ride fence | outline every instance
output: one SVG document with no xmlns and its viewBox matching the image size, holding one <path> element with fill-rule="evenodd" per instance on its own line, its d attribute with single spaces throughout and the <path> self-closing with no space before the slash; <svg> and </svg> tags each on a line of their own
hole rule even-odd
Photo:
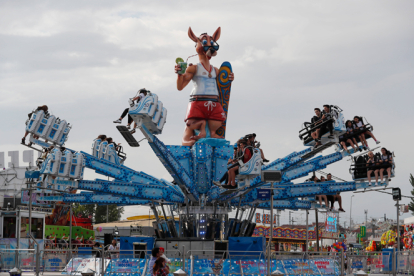
<svg viewBox="0 0 414 276">
<path fill-rule="evenodd" d="M 354 274 L 361 270 L 366 273 L 373 274 L 393 274 L 395 267 L 395 259 L 396 253 L 392 251 L 387 252 L 373 252 L 361 253 L 357 255 L 347 255 L 345 266 L 347 274 Z"/>
<path fill-rule="evenodd" d="M 264 253 L 263 251 L 254 252 L 234 251 L 195 250 L 189 250 L 186 254 L 185 272 L 189 275 L 256 275 L 257 273 L 262 274 L 267 272 L 267 264 Z"/>
<path fill-rule="evenodd" d="M 396 252 L 395 257 L 396 255 L 396 271 L 398 274 L 402 274 L 413 275 L 414 273 L 414 252 L 408 251 L 399 251 L 401 252 Z"/>
<path fill-rule="evenodd" d="M 271 256 L 272 262 L 271 271 L 282 275 L 341 275 L 342 254 L 322 252 L 302 252 L 298 253 L 288 252 L 273 252 Z"/>
<path fill-rule="evenodd" d="M 33 249 L 8 249 L 4 250 L 0 250 L 0 255 L 1 271 L 8 271 L 16 267 L 20 268 L 24 271 L 33 271 L 36 266 L 36 251 Z"/>
<path fill-rule="evenodd" d="M 371 252 L 354 255 L 350 254 L 319 252 L 273 252 L 270 256 L 270 264 L 268 260 L 268 256 L 263 252 L 219 251 L 207 250 L 192 250 L 188 251 L 182 250 L 171 250 L 164 252 L 167 257 L 171 276 L 177 270 L 182 269 L 189 275 L 267 275 L 268 265 L 269 263 L 271 273 L 282 275 L 341 275 L 341 271 L 352 276 L 362 269 L 365 273 L 388 275 L 403 274 L 414 275 L 414 252 L 403 251 Z M 0 262 L 2 271 L 9 271 L 16 267 L 28 272 L 35 271 L 38 266 L 40 272 L 54 272 L 61 274 L 81 276 L 86 270 L 90 270 L 101 276 L 114 276 L 151 275 L 150 261 L 152 256 L 150 251 L 124 250 L 112 251 L 90 248 L 59 249 L 42 249 L 38 253 L 33 249 L 18 250 L 6 249 L 0 250 Z"/>
</svg>

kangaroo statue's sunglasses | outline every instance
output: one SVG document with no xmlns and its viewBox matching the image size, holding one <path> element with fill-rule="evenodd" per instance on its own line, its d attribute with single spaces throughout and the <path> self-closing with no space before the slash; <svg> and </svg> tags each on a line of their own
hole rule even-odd
<svg viewBox="0 0 414 276">
<path fill-rule="evenodd" d="M 215 45 L 207 46 L 203 46 L 204 51 L 207 52 L 211 47 L 214 51 L 218 51 L 219 50 L 219 46 L 215 41 Z"/>
<path fill-rule="evenodd" d="M 199 40 L 203 46 L 203 49 L 206 53 L 211 47 L 213 53 L 214 52 L 219 50 L 219 45 L 216 41 L 210 40 L 210 44 L 211 44 L 210 46 L 206 45 L 208 43 L 206 39 L 203 39 L 202 42 L 199 38 Z M 194 46 L 197 46 L 197 42 L 196 45 Z"/>
</svg>

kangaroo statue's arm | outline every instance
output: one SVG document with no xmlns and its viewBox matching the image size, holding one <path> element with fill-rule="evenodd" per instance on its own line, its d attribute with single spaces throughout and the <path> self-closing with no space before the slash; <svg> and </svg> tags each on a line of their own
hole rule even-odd
<svg viewBox="0 0 414 276">
<path fill-rule="evenodd" d="M 197 66 L 196 65 L 192 65 L 187 68 L 185 73 L 181 75 L 179 73 L 177 76 L 177 89 L 180 91 L 186 87 L 193 77 L 196 72 L 197 68 Z"/>
</svg>

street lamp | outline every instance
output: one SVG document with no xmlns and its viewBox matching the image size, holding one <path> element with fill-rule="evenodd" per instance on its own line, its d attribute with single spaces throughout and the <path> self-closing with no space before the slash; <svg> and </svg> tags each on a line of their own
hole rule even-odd
<svg viewBox="0 0 414 276">
<path fill-rule="evenodd" d="M 350 231 L 352 231 L 351 215 L 352 213 L 352 198 L 356 195 L 352 195 L 351 197 L 350 212 L 350 225 L 349 223 L 350 227 Z"/>
</svg>

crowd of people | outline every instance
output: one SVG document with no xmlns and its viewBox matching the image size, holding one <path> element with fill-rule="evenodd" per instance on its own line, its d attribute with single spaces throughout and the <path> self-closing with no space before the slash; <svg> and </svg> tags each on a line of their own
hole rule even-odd
<svg viewBox="0 0 414 276">
<path fill-rule="evenodd" d="M 380 143 L 373 134 L 367 127 L 364 123 L 362 118 L 358 116 L 354 116 L 353 120 L 347 120 L 345 124 L 346 128 L 346 133 L 342 134 L 339 138 L 339 142 L 343 149 L 350 154 L 350 152 L 348 149 L 347 142 L 354 150 L 354 152 L 365 150 L 370 150 L 366 138 L 367 134 L 368 135 L 373 138 L 377 145 Z M 315 148 L 316 148 L 322 145 L 321 139 L 322 135 L 329 131 L 329 135 L 328 138 L 334 138 L 333 131 L 333 119 L 337 114 L 331 109 L 330 105 L 324 105 L 322 112 L 319 107 L 314 109 L 315 115 L 311 120 L 311 125 L 312 129 L 311 136 L 315 141 Z M 358 145 L 357 137 L 362 145 L 362 150 Z"/>
<path fill-rule="evenodd" d="M 339 211 L 345 212 L 345 211 L 342 206 L 342 199 L 339 191 L 334 195 L 317 195 L 316 198 L 319 202 L 320 206 L 322 206 L 322 201 L 324 201 L 326 208 L 330 209 L 331 211 L 334 207 L 334 203 L 337 201 L 339 205 Z M 320 179 L 315 175 L 310 179 L 307 181 L 311 181 L 316 183 L 320 182 L 331 181 L 329 182 L 334 182 L 336 181 L 332 179 L 332 174 L 328 173 L 326 177 L 322 176 L 321 175 Z"/>
<path fill-rule="evenodd" d="M 248 134 L 241 138 L 237 142 L 234 146 L 233 158 L 229 158 L 227 165 L 228 170 L 219 181 L 213 181 L 214 185 L 227 189 L 238 189 L 235 181 L 236 176 L 239 174 L 240 163 L 239 165 L 239 160 L 242 160 L 243 163 L 247 163 L 253 155 L 253 149 L 256 148 L 261 151 L 261 157 L 264 162 L 270 162 L 264 156 L 263 150 L 259 148 L 260 143 L 256 141 L 256 133 L 251 133 L 253 134 Z"/>
</svg>

